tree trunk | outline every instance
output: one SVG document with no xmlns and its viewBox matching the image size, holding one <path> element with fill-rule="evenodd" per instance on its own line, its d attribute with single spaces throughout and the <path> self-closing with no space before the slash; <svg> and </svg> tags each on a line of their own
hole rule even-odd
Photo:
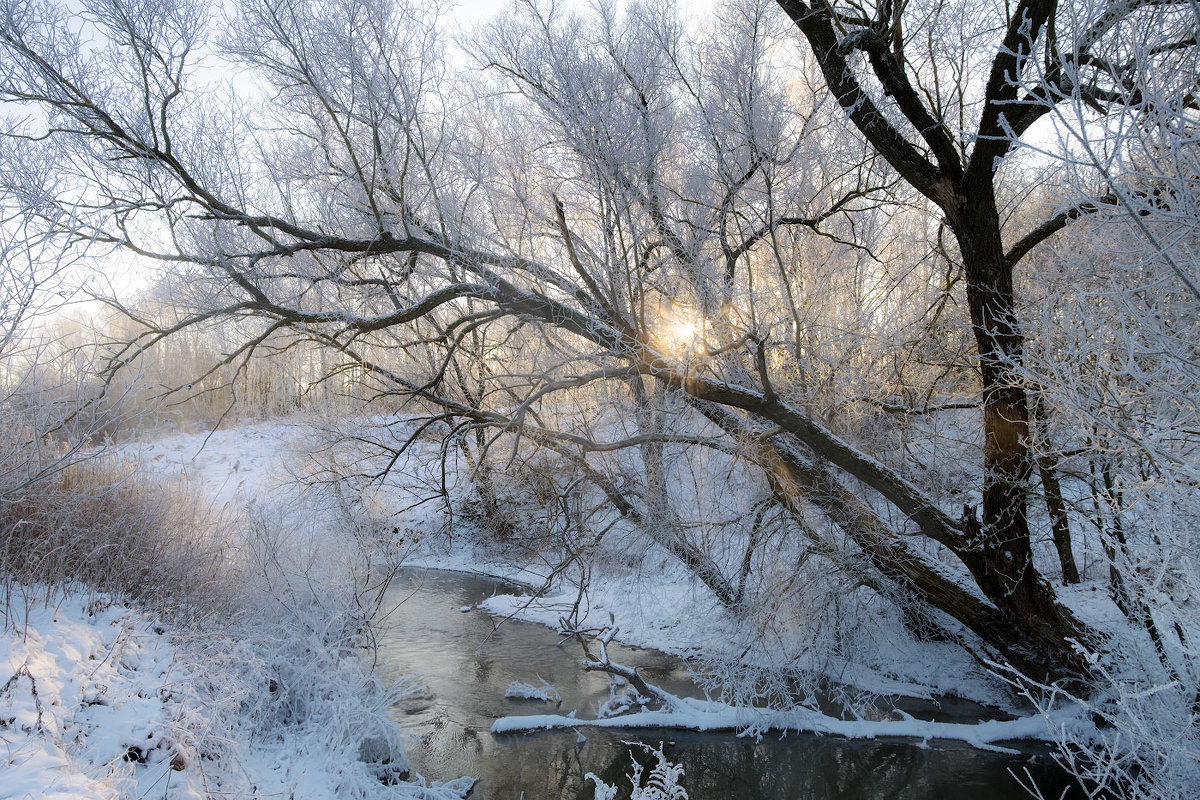
<svg viewBox="0 0 1200 800">
<path fill-rule="evenodd" d="M 1064 639 L 1081 635 L 1078 627 L 1056 602 L 1052 589 L 1034 568 L 1027 509 L 1034 464 L 1030 446 L 1028 400 L 1020 372 L 1024 340 L 1016 315 L 1012 267 L 1006 263 L 992 181 L 988 180 L 966 185 L 957 208 L 962 215 L 950 223 L 957 236 L 964 265 L 967 299 L 980 362 L 983 406 L 983 475 L 982 502 L 977 521 L 972 508 L 963 524 L 971 533 L 965 550 L 959 554 L 989 600 L 1018 628 L 1046 652 L 1061 651 Z"/>
<path fill-rule="evenodd" d="M 1052 538 L 1059 557 L 1064 583 L 1070 585 L 1080 584 L 1081 579 L 1077 564 L 1074 557 L 1069 519 L 1054 460 L 1049 458 L 1038 459 L 1039 473 L 1051 522 Z"/>
<path fill-rule="evenodd" d="M 692 394 L 692 406 L 728 433 L 746 444 L 746 455 L 762 468 L 775 496 L 788 510 L 802 516 L 804 502 L 814 503 L 856 543 L 877 570 L 892 584 L 892 591 L 911 591 L 919 601 L 940 610 L 962 624 L 1029 677 L 1041 681 L 1076 680 L 1085 674 L 1086 666 L 1063 637 L 1030 636 L 1028 621 L 1015 622 L 1011 614 L 998 604 L 986 602 L 962 586 L 892 530 L 861 497 L 834 477 L 819 458 L 814 461 L 795 448 L 782 434 L 766 433 L 719 404 L 699 400 Z M 1062 627 L 1078 640 L 1086 637 L 1083 629 L 1069 614 L 1062 617 Z M 889 587 L 876 585 L 877 592 L 886 593 Z M 893 598 L 903 607 L 906 598 Z"/>
</svg>

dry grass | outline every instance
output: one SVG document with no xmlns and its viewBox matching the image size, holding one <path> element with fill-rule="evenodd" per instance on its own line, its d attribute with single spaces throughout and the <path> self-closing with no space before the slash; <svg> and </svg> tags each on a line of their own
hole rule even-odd
<svg viewBox="0 0 1200 800">
<path fill-rule="evenodd" d="M 225 546 L 212 535 L 205 508 L 178 482 L 155 481 L 138 473 L 134 464 L 112 457 L 98 457 L 73 463 L 51 476 L 7 492 L 0 486 L 0 581 L 52 587 L 79 584 L 164 613 L 192 615 L 213 611 L 225 596 Z"/>
</svg>

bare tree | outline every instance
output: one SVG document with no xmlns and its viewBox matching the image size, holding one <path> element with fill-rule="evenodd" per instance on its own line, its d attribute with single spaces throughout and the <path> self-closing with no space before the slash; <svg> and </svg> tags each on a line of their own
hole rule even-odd
<svg viewBox="0 0 1200 800">
<path fill-rule="evenodd" d="M 106 423 L 104 411 L 87 409 L 86 377 L 64 368 L 64 357 L 49 344 L 41 327 L 77 297 L 79 255 L 63 248 L 60 240 L 40 226 L 37 213 L 17 205 L 0 205 L 0 407 L 0 504 L 7 503 L 8 496 L 58 472 L 81 456 L 81 450 Z"/>
<path fill-rule="evenodd" d="M 9 178 L 5 196 L 25 203 L 39 235 L 121 249 L 177 273 L 182 316 L 171 325 L 151 322 L 116 364 L 191 327 L 233 320 L 249 332 L 224 358 L 235 363 L 286 330 L 330 348 L 387 392 L 418 399 L 466 450 L 480 476 L 491 451 L 529 441 L 571 464 L 596 498 L 686 565 L 725 603 L 738 603 L 764 520 L 778 520 L 825 558 L 883 595 L 911 595 L 936 610 L 934 625 L 1041 678 L 1079 676 L 1089 669 L 1072 644 L 1094 635 L 1065 609 L 1035 565 L 1029 510 L 1034 464 L 1015 269 L 1037 246 L 1071 223 L 1117 203 L 1110 190 L 1078 201 L 1018 231 L 1003 229 L 1005 203 L 1020 203 L 1030 190 L 1005 174 L 1024 136 L 1069 98 L 1107 115 L 1136 102 L 1126 78 L 1195 46 L 1169 25 L 1149 57 L 1112 69 L 1126 26 L 1182 12 L 1184 5 L 1116 1 L 1085 12 L 1041 0 L 1013 4 L 827 4 L 739 2 L 718 13 L 707 39 L 693 41 L 671 11 L 646 5 L 582 16 L 527 2 L 468 47 L 484 73 L 453 73 L 432 11 L 383 0 L 246 2 L 215 33 L 204 5 L 153 0 L 90 0 L 76 17 L 50 2 L 6 1 L 0 19 L 0 94 L 17 123 L 7 132 L 11 146 L 56 166 L 50 174 Z M 926 386 L 885 385 L 867 393 L 881 413 L 931 411 L 948 373 L 965 393 L 945 406 L 982 405 L 979 509 L 963 486 L 953 512 L 945 494 L 906 476 L 839 419 L 858 400 L 832 376 L 879 374 L 879 364 L 931 350 L 935 339 L 947 363 L 932 365 Z M 755 491 L 737 511 L 739 547 L 727 547 L 678 517 L 665 492 L 682 451 L 720 453 L 719 468 L 743 470 Z M 884 206 L 917 211 L 913 241 L 929 240 L 933 256 L 909 258 L 891 242 Z M 215 58 L 239 70 L 237 90 L 204 83 L 203 63 Z M 817 512 L 848 539 L 835 547 L 805 522 Z M 599 403 L 620 403 L 619 425 L 586 409 Z M 810 44 L 811 58 L 792 47 L 787 17 Z M 951 306 L 960 291 L 970 314 L 960 322 Z M 896 338 L 927 343 L 921 347 L 879 347 Z M 906 392 L 924 407 L 894 402 Z M 887 374 L 914 375 L 907 363 Z"/>
</svg>

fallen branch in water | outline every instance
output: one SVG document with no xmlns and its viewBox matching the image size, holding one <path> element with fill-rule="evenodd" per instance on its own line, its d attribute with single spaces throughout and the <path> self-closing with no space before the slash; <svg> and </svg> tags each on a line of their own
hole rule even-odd
<svg viewBox="0 0 1200 800">
<path fill-rule="evenodd" d="M 646 681 L 635 668 L 611 661 L 606 648 L 618 631 L 610 626 L 595 636 L 596 653 L 589 648 L 582 631 L 565 631 L 580 641 L 586 655 L 584 670 L 601 671 L 623 679 L 640 694 L 659 700 L 662 710 L 646 710 L 598 719 L 584 719 L 556 714 L 501 717 L 491 727 L 492 733 L 507 733 L 554 729 L 574 729 L 583 727 L 629 729 L 676 729 L 702 732 L 727 731 L 757 735 L 770 731 L 836 735 L 851 739 L 908 738 L 924 741 L 937 739 L 961 741 L 977 748 L 1012 753 L 1016 751 L 995 744 L 1004 741 L 1056 741 L 1056 735 L 1052 728 L 1085 728 L 1090 724 L 1080 711 L 1061 711 L 1049 719 L 1042 715 L 1006 720 L 989 720 L 971 723 L 952 723 L 921 720 L 898 710 L 900 718 L 888 720 L 843 720 L 809 708 L 775 710 L 756 707 L 732 706 L 718 702 L 678 697 Z"/>
<path fill-rule="evenodd" d="M 623 679 L 635 690 L 645 697 L 656 699 L 667 709 L 674 711 L 682 711 L 686 708 L 683 700 L 655 685 L 649 683 L 637 672 L 636 668 L 613 662 L 607 653 L 607 645 L 611 643 L 618 632 L 617 627 L 606 627 L 594 638 L 598 652 L 594 654 L 589 647 L 583 631 L 565 631 L 577 639 L 582 646 L 585 656 L 583 667 L 585 671 L 599 671 Z"/>
<path fill-rule="evenodd" d="M 1016 751 L 995 745 L 997 742 L 1023 740 L 1054 741 L 1046 719 L 1040 716 L 966 723 L 931 722 L 906 716 L 902 719 L 877 721 L 837 719 L 810 709 L 771 710 L 729 706 L 718 703 L 684 700 L 689 708 L 675 711 L 644 711 L 602 719 L 584 719 L 559 715 L 508 716 L 497 719 L 490 728 L 493 733 L 508 733 L 555 729 L 572 729 L 584 727 L 630 729 L 676 729 L 702 732 L 731 731 L 760 734 L 768 731 L 799 732 L 835 735 L 853 739 L 910 738 L 925 741 L 937 739 L 961 741 L 980 749 L 1011 753 Z M 1086 725 L 1080 717 L 1065 714 L 1053 721 L 1059 725 Z"/>
</svg>

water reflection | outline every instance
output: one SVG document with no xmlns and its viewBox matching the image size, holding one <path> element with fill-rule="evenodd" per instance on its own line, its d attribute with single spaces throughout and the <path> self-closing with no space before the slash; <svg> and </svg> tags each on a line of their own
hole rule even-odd
<svg viewBox="0 0 1200 800">
<path fill-rule="evenodd" d="M 627 742 L 640 741 L 655 747 L 665 740 L 667 757 L 685 767 L 683 782 L 693 800 L 723 800 L 727 798 L 804 798 L 808 800 L 890 800 L 894 798 L 969 798 L 981 800 L 1009 800 L 1026 797 L 1007 770 L 1027 767 L 1049 796 L 1057 797 L 1068 783 L 1047 756 L 1015 758 L 953 746 L 922 749 L 909 743 L 852 741 L 804 735 L 755 741 L 726 735 L 682 734 L 676 731 L 641 732 L 635 737 L 613 732 L 588 730 L 583 743 L 573 734 L 542 734 L 496 737 L 499 741 L 493 753 L 504 768 L 487 772 L 486 798 L 564 798 L 593 799 L 595 785 L 583 778 L 588 771 L 623 790 L 621 797 L 628 797 L 628 773 L 632 757 L 650 769 L 654 757 Z"/>
<path fill-rule="evenodd" d="M 553 631 L 534 625 L 508 622 L 497 631 L 485 613 L 458 611 L 497 590 L 495 581 L 448 572 L 406 570 L 394 590 L 396 598 L 408 597 L 381 638 L 380 667 L 387 678 L 419 670 L 429 689 L 406 699 L 395 710 L 421 740 L 409 747 L 414 769 L 429 778 L 448 779 L 468 774 L 481 778 L 472 796 L 486 800 L 593 800 L 595 786 L 583 776 L 590 771 L 623 789 L 627 798 L 631 752 L 643 763 L 652 764 L 652 756 L 622 741 L 667 742 L 667 756 L 685 767 L 684 784 L 693 800 L 800 798 L 810 799 L 967 798 L 974 800 L 1014 800 L 1027 797 L 1007 771 L 1028 768 L 1049 797 L 1058 797 L 1067 780 L 1046 755 L 1031 751 L 1016 757 L 940 741 L 923 748 L 909 741 L 853 741 L 809 735 L 766 735 L 760 740 L 728 734 L 698 734 L 675 731 L 614 731 L 590 730 L 495 736 L 488 729 L 497 716 L 577 709 L 587 717 L 607 695 L 606 677 L 580 671 L 578 648 L 560 644 Z M 561 706 L 504 698 L 504 691 L 513 679 L 533 683 L 540 677 L 554 685 L 563 696 Z M 653 651 L 622 650 L 615 658 L 646 666 L 677 689 L 682 679 L 677 661 Z"/>
</svg>

